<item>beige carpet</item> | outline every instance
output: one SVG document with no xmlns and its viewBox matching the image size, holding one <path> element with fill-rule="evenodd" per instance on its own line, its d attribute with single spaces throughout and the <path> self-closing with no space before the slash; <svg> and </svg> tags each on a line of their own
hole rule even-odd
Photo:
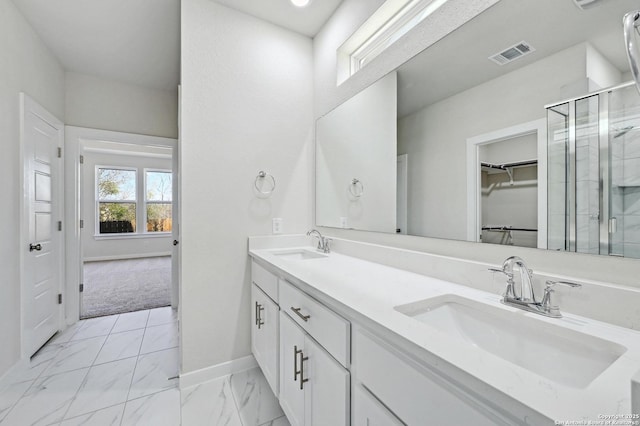
<svg viewBox="0 0 640 426">
<path fill-rule="evenodd" d="M 171 304 L 171 256 L 158 257 L 94 262 L 84 262 L 84 292 L 82 293 L 81 318 L 88 318 L 167 306 Z"/>
</svg>

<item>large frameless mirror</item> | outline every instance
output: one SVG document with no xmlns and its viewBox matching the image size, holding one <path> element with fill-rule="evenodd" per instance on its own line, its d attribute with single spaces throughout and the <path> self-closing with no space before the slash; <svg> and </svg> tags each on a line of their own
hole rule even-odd
<svg viewBox="0 0 640 426">
<path fill-rule="evenodd" d="M 640 258 L 640 96 L 633 85 L 626 54 L 622 22 L 624 14 L 638 8 L 635 0 L 600 0 L 583 11 L 573 0 L 501 1 L 317 121 L 316 225 L 490 243 Z"/>
</svg>

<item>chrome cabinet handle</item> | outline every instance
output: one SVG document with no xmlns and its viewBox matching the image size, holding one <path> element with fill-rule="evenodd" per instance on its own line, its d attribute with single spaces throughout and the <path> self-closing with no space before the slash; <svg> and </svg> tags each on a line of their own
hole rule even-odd
<svg viewBox="0 0 640 426">
<path fill-rule="evenodd" d="M 42 249 L 42 245 L 39 243 L 35 244 L 30 244 L 29 247 L 29 251 L 31 252 L 35 250 L 36 251 L 41 251 Z"/>
<path fill-rule="evenodd" d="M 308 378 L 304 379 L 304 362 L 310 358 L 304 356 L 303 351 L 298 349 L 297 346 L 294 346 L 294 382 L 297 381 L 298 374 L 300 377 L 300 390 L 304 390 L 304 384 L 310 380 Z M 300 355 L 300 368 L 298 371 L 298 355 Z"/>
<path fill-rule="evenodd" d="M 264 322 L 262 319 L 261 314 L 264 310 L 264 307 L 256 301 L 255 304 L 255 314 L 256 320 L 255 318 L 255 323 L 257 326 L 259 330 L 263 324 L 264 326 Z"/>
<path fill-rule="evenodd" d="M 309 381 L 309 379 L 304 377 L 304 362 L 308 360 L 309 359 L 308 357 L 304 357 L 304 355 L 302 351 L 300 351 L 300 379 L 301 377 L 300 384 L 300 390 L 304 390 L 304 383 L 305 383 Z"/>
<path fill-rule="evenodd" d="M 623 19 L 624 33 L 624 38 L 628 59 L 632 74 L 636 84 L 636 88 L 640 91 L 640 57 L 636 45 L 635 37 L 633 33 L 639 24 L 638 20 L 640 19 L 640 11 L 633 11 L 626 14 Z"/>
<path fill-rule="evenodd" d="M 297 345 L 294 345 L 294 382 L 297 381 L 297 376 L 302 373 L 298 369 L 297 361 L 298 357 L 298 354 L 302 354 L 302 350 L 298 350 Z"/>
<path fill-rule="evenodd" d="M 304 315 L 300 313 L 301 308 L 294 308 L 292 305 L 291 309 L 293 312 L 303 320 L 306 322 L 309 320 L 310 316 L 311 315 Z"/>
</svg>

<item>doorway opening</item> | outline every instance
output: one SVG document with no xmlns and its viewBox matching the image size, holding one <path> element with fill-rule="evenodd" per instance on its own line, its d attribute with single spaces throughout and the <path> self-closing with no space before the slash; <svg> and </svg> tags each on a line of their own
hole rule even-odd
<svg viewBox="0 0 640 426">
<path fill-rule="evenodd" d="M 174 309 L 178 307 L 177 192 L 177 141 L 172 139 L 67 126 L 67 143 L 68 154 L 67 173 L 75 178 L 69 180 L 67 191 L 77 194 L 73 208 L 69 207 L 67 221 L 81 224 L 77 230 L 67 229 L 68 262 L 68 318 L 85 319 L 170 306 Z"/>
<path fill-rule="evenodd" d="M 171 279 L 172 203 L 173 188 L 172 171 L 172 149 L 168 147 L 149 146 L 106 141 L 82 141 L 81 194 L 84 222 L 82 232 L 82 286 L 80 294 L 80 319 L 171 306 Z"/>
<path fill-rule="evenodd" d="M 546 194 L 547 169 L 546 160 L 546 124 L 544 119 L 540 119 L 467 139 L 467 190 L 468 214 L 467 237 L 469 241 L 530 247 L 546 248 L 546 211 L 547 207 Z"/>
</svg>

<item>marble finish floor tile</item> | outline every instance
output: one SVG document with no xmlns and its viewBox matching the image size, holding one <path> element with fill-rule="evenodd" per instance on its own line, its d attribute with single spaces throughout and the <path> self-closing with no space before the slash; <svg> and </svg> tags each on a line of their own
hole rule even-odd
<svg viewBox="0 0 640 426">
<path fill-rule="evenodd" d="M 152 326 L 159 325 L 176 322 L 178 321 L 177 315 L 177 311 L 173 310 L 171 306 L 166 307 L 151 309 L 150 312 L 148 321 L 147 326 Z"/>
<path fill-rule="evenodd" d="M 120 426 L 125 405 L 125 403 L 92 412 L 87 414 L 72 418 L 63 421 L 59 426 Z"/>
<path fill-rule="evenodd" d="M 139 353 L 144 333 L 144 329 L 140 329 L 119 333 L 109 335 L 95 361 L 95 364 L 99 364 L 137 356 Z"/>
<path fill-rule="evenodd" d="M 177 389 L 170 389 L 137 399 L 128 401 L 126 405 L 121 425 L 124 426 L 177 426 L 181 425 L 180 403 L 180 391 Z"/>
<path fill-rule="evenodd" d="M 171 323 L 167 324 L 156 326 L 146 328 L 140 353 L 144 354 L 165 349 L 173 348 L 178 346 L 178 340 L 177 323 Z"/>
<path fill-rule="evenodd" d="M 284 414 L 278 402 L 260 368 L 257 367 L 249 370 L 231 375 L 231 388 L 242 422 L 243 426 L 258 426 L 283 416 Z"/>
<path fill-rule="evenodd" d="M 243 426 L 235 404 L 231 390 L 231 385 L 230 376 L 225 377 L 181 390 L 182 422 L 182 426 L 199 426 L 218 425 Z"/>
<path fill-rule="evenodd" d="M 25 362 L 10 372 L 3 380 L 4 384 L 11 383 L 16 383 L 24 381 L 32 381 L 39 377 L 47 368 L 58 353 L 62 350 L 63 346 L 56 344 L 48 344 L 42 348 L 27 362 Z"/>
<path fill-rule="evenodd" d="M 71 341 L 90 338 L 100 336 L 105 336 L 109 334 L 117 320 L 117 315 L 112 316 L 100 317 L 86 320 L 82 326 L 73 336 L 70 340 Z"/>
<path fill-rule="evenodd" d="M 90 369 L 86 368 L 38 379 L 17 403 L 0 424 L 9 426 L 20 425 L 48 425 L 60 422 Z"/>
<path fill-rule="evenodd" d="M 117 333 L 127 331 L 140 329 L 144 329 L 147 325 L 149 314 L 149 310 L 143 310 L 145 311 L 140 311 L 121 314 L 119 315 L 111 333 Z"/>
<path fill-rule="evenodd" d="M 99 353 L 106 339 L 106 336 L 92 338 L 76 341 L 72 341 L 63 344 L 61 349 L 58 352 L 42 375 L 46 376 L 91 366 Z"/>
<path fill-rule="evenodd" d="M 68 327 L 64 330 L 56 334 L 47 344 L 55 344 L 68 342 L 73 336 L 84 324 L 85 320 L 81 320 Z"/>
<path fill-rule="evenodd" d="M 265 423 L 259 426 L 292 426 L 286 417 L 287 416 L 283 416 L 266 423 Z"/>
<path fill-rule="evenodd" d="M 90 367 L 91 368 L 77 394 L 65 417 L 70 418 L 122 403 L 126 401 L 136 362 L 135 357 L 113 362 Z"/>
<path fill-rule="evenodd" d="M 167 389 L 177 387 L 178 381 L 176 377 L 179 371 L 178 348 L 170 349 L 141 355 L 138 359 L 133 379 L 128 397 L 129 400 L 146 396 Z"/>
<path fill-rule="evenodd" d="M 7 415 L 16 402 L 20 399 L 34 382 L 36 380 L 30 380 L 17 383 L 8 384 L 0 388 L 0 421 L 7 416 Z"/>
</svg>

